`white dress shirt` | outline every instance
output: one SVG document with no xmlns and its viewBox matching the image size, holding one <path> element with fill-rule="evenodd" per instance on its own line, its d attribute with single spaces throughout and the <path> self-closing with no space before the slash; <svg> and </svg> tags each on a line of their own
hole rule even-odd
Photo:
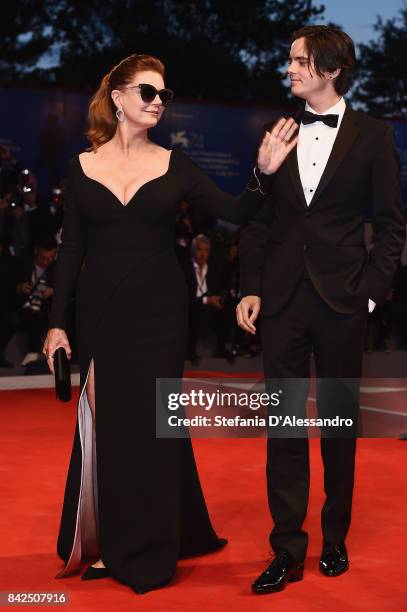
<svg viewBox="0 0 407 612">
<path fill-rule="evenodd" d="M 305 110 L 317 114 L 338 114 L 338 122 L 336 128 L 328 126 L 321 121 L 318 121 L 305 125 L 301 122 L 299 130 L 299 141 L 297 147 L 297 155 L 299 171 L 302 186 L 307 205 L 309 206 L 317 188 L 329 158 L 345 112 L 346 104 L 344 99 L 342 97 L 336 104 L 322 113 L 317 113 L 307 102 L 305 106 Z M 371 313 L 376 303 L 369 299 L 368 308 Z"/>
<path fill-rule="evenodd" d="M 207 304 L 207 297 L 203 294 L 206 294 L 208 290 L 207 285 L 206 278 L 208 270 L 208 266 L 206 263 L 201 269 L 197 262 L 193 260 L 193 264 L 197 283 L 196 297 L 201 297 L 203 296 L 202 300 L 203 304 Z"/>
<path fill-rule="evenodd" d="M 336 128 L 329 127 L 321 121 L 317 121 L 308 125 L 300 124 L 299 135 L 299 140 L 297 148 L 297 156 L 300 176 L 305 198 L 308 205 L 309 205 L 316 190 L 331 153 L 346 107 L 345 101 L 342 97 L 335 105 L 323 113 L 318 114 L 338 114 L 338 124 Z M 304 110 L 317 114 L 307 102 Z"/>
<path fill-rule="evenodd" d="M 33 268 L 31 279 L 31 281 L 32 285 L 36 285 L 37 281 L 43 276 L 45 272 L 45 268 L 38 266 L 40 265 L 35 264 Z"/>
</svg>

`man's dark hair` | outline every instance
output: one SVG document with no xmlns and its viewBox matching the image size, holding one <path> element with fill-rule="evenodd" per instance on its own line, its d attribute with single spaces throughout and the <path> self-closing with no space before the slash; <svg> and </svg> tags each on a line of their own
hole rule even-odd
<svg viewBox="0 0 407 612">
<path fill-rule="evenodd" d="M 52 236 L 45 235 L 47 236 L 42 236 L 38 238 L 35 242 L 35 245 L 34 245 L 36 249 L 48 251 L 52 250 L 57 249 L 58 245 L 56 239 Z"/>
<path fill-rule="evenodd" d="M 344 32 L 338 28 L 321 25 L 316 25 L 312 26 L 305 26 L 294 32 L 291 41 L 292 43 L 299 38 L 304 38 L 307 51 L 309 64 L 313 61 L 316 73 L 322 78 L 324 72 L 333 72 L 340 67 L 341 71 L 338 77 L 333 82 L 336 91 L 339 95 L 343 95 L 349 90 L 352 78 L 352 74 L 356 61 L 354 44 L 352 39 Z"/>
</svg>

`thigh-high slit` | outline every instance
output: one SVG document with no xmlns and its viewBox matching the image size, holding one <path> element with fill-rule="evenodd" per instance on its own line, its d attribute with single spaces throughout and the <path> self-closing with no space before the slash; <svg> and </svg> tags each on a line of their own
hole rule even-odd
<svg viewBox="0 0 407 612">
<path fill-rule="evenodd" d="M 97 534 L 98 530 L 98 502 L 95 422 L 87 395 L 88 378 L 94 363 L 93 358 L 88 369 L 87 375 L 78 400 L 78 422 L 82 456 L 81 480 L 72 548 L 69 558 L 64 568 L 54 577 L 62 578 L 80 569 L 83 561 L 89 559 L 99 558 L 99 547 Z M 96 401 L 93 406 L 96 407 Z"/>
</svg>

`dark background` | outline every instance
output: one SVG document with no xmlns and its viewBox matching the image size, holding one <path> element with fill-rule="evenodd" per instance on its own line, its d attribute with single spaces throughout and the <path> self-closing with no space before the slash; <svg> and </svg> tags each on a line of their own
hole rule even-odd
<svg viewBox="0 0 407 612">
<path fill-rule="evenodd" d="M 0 85 L 49 86 L 92 93 L 105 72 L 124 57 L 135 52 L 153 54 L 162 58 L 167 66 L 167 83 L 183 98 L 287 106 L 291 101 L 288 87 L 283 78 L 288 55 L 290 36 L 295 29 L 307 23 L 326 23 L 325 12 L 332 13 L 332 7 L 308 0 L 253 0 L 235 3 L 223 0 L 195 0 L 191 2 L 175 0 L 52 0 L 6 0 L 1 3 L 0 38 L 1 42 Z M 379 116 L 404 117 L 407 106 L 407 7 L 401 0 L 400 9 L 391 20 L 375 17 L 375 2 L 362 2 L 366 7 L 366 24 L 376 23 L 374 39 L 358 44 L 359 66 L 351 100 Z M 332 0 L 328 5 L 339 4 Z"/>
<path fill-rule="evenodd" d="M 241 190 L 253 160 L 260 129 L 265 122 L 282 113 L 292 113 L 299 102 L 292 98 L 285 74 L 292 31 L 306 23 L 327 23 L 326 13 L 340 15 L 333 7 L 343 4 L 334 0 L 325 5 L 307 0 L 273 0 L 232 3 L 227 1 L 197 0 L 190 2 L 170 0 L 96 0 L 78 1 L 22 0 L 18 2 L 2 1 L 0 25 L 1 54 L 0 67 L 0 143 L 6 145 L 21 162 L 34 170 L 39 180 L 39 191 L 45 196 L 51 185 L 64 175 L 69 157 L 89 145 L 83 136 L 89 99 L 105 73 L 122 58 L 134 52 L 152 53 L 160 57 L 166 65 L 166 83 L 176 91 L 176 101 L 151 137 L 167 147 L 182 146 L 221 187 L 235 193 Z M 403 166 L 403 188 L 407 204 L 407 127 L 404 123 L 407 105 L 407 5 L 401 0 L 400 8 L 393 18 L 383 19 L 374 15 L 374 3 L 366 2 L 365 24 L 374 24 L 374 37 L 357 45 L 359 60 L 354 85 L 346 99 L 355 107 L 391 121 L 394 125 Z M 350 20 L 343 5 L 343 19 Z M 210 155 L 215 162 L 208 163 Z"/>
</svg>

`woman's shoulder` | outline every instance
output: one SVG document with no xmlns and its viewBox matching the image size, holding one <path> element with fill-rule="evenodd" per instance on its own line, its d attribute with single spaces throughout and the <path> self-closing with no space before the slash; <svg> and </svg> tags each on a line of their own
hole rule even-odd
<svg viewBox="0 0 407 612">
<path fill-rule="evenodd" d="M 74 154 L 70 157 L 69 162 L 70 167 L 77 168 L 81 166 L 81 160 L 85 157 L 89 155 L 89 151 L 85 151 Z"/>
<path fill-rule="evenodd" d="M 84 169 L 87 165 L 86 162 L 87 156 L 94 154 L 88 151 L 82 151 L 84 152 L 77 153 L 70 157 L 68 167 L 68 174 L 71 179 L 76 178 L 74 179 L 80 180 L 84 173 Z"/>
<path fill-rule="evenodd" d="M 75 155 L 72 159 L 78 158 L 79 160 L 89 158 L 93 156 L 94 156 L 95 152 L 92 150 L 85 150 Z"/>
<path fill-rule="evenodd" d="M 174 151 L 173 149 L 169 149 L 157 144 L 158 143 L 152 143 L 150 140 L 150 154 L 152 154 L 163 161 L 171 160 L 173 156 Z"/>
<path fill-rule="evenodd" d="M 79 153 L 72 158 L 73 162 L 79 164 L 82 168 L 86 167 L 88 163 L 95 155 L 95 151 L 91 150 L 86 150 Z"/>
<path fill-rule="evenodd" d="M 184 163 L 192 162 L 191 158 L 181 149 L 177 147 L 172 149 L 172 155 L 180 160 L 186 162 Z"/>
<path fill-rule="evenodd" d="M 179 148 L 173 148 L 172 153 L 173 157 L 177 160 L 177 164 L 185 170 L 189 170 L 191 172 L 196 172 L 200 173 L 202 171 L 193 159 L 185 152 Z"/>
<path fill-rule="evenodd" d="M 168 164 L 170 168 L 175 168 L 179 171 L 181 171 L 184 175 L 187 170 L 192 170 L 197 167 L 191 158 L 183 151 L 179 148 L 168 149 L 159 145 L 154 145 L 156 154 L 163 158 L 168 156 Z"/>
</svg>

